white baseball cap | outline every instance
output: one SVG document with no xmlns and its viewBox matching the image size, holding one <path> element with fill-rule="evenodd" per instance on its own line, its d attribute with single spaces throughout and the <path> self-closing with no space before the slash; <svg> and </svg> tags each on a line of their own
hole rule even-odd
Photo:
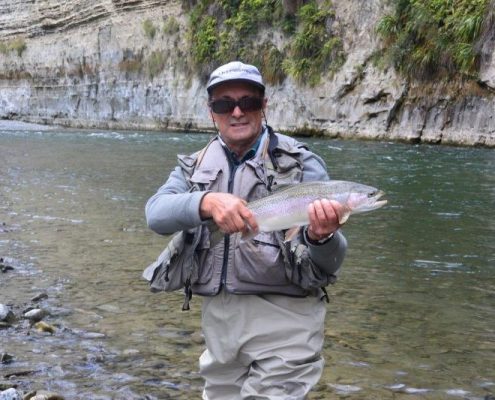
<svg viewBox="0 0 495 400">
<path fill-rule="evenodd" d="M 261 89 L 264 94 L 265 88 L 260 71 L 255 66 L 236 61 L 231 62 L 221 66 L 212 72 L 207 84 L 207 90 L 210 95 L 212 90 L 212 89 L 226 82 L 236 81 L 249 83 Z"/>
</svg>

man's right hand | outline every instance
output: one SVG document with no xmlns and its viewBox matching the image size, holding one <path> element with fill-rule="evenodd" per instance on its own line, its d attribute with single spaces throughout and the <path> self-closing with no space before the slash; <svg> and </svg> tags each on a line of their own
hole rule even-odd
<svg viewBox="0 0 495 400">
<path fill-rule="evenodd" d="M 247 233 L 249 231 L 258 231 L 258 225 L 251 211 L 246 206 L 248 202 L 238 197 L 228 193 L 208 192 L 202 199 L 200 206 L 200 215 L 202 219 L 212 218 L 221 231 L 230 234 L 237 232 Z"/>
</svg>

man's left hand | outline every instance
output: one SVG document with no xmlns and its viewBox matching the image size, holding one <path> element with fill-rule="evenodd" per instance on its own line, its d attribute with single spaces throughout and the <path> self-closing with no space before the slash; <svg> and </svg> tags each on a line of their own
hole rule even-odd
<svg viewBox="0 0 495 400">
<path fill-rule="evenodd" d="M 309 224 L 307 234 L 310 240 L 317 241 L 324 239 L 337 230 L 342 226 L 339 222 L 339 217 L 343 212 L 343 208 L 341 204 L 336 201 L 324 199 L 322 200 L 318 200 L 312 203 L 308 206 Z"/>
</svg>

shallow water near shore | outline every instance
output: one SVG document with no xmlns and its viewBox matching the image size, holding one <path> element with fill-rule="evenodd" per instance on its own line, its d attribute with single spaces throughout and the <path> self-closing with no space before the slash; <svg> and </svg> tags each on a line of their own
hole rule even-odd
<svg viewBox="0 0 495 400">
<path fill-rule="evenodd" d="M 199 399 L 203 382 L 197 372 L 197 360 L 203 348 L 200 326 L 201 299 L 193 296 L 191 312 L 181 312 L 182 294 L 151 294 L 141 276 L 142 270 L 160 253 L 167 239 L 148 231 L 144 217 L 144 203 L 166 179 L 176 162 L 176 153 L 190 153 L 203 146 L 211 135 L 134 132 L 0 129 L 0 257 L 14 269 L 0 274 L 0 303 L 10 305 L 19 317 L 26 308 L 36 305 L 51 312 L 44 320 L 55 328 L 55 334 L 40 333 L 20 319 L 11 328 L 0 330 L 0 351 L 14 356 L 12 363 L 0 364 L 0 380 L 16 382 L 23 391 L 43 389 L 61 393 L 68 399 Z M 384 209 L 352 217 L 343 230 L 349 242 L 349 252 L 337 284 L 329 288 L 330 301 L 326 320 L 325 371 L 311 399 L 481 399 L 495 392 L 495 151 L 487 149 L 314 139 L 303 140 L 326 161 L 332 178 L 366 183 L 384 190 L 389 203 Z M 49 297 L 35 304 L 31 299 L 44 291 Z"/>
</svg>

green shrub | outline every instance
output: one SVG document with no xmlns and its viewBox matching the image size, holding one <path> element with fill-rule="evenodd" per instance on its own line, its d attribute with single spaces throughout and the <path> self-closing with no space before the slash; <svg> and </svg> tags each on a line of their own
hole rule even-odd
<svg viewBox="0 0 495 400">
<path fill-rule="evenodd" d="M 289 49 L 290 57 L 284 61 L 284 67 L 287 73 L 294 77 L 298 81 L 313 86 L 319 83 L 322 72 L 334 64 L 334 68 L 341 65 L 344 59 L 342 43 L 340 39 L 331 35 L 327 30 L 326 25 L 327 19 L 334 16 L 330 8 L 329 3 L 324 7 L 320 8 L 315 1 L 311 1 L 300 8 L 297 16 L 299 23 L 299 29 L 295 34 Z"/>
<path fill-rule="evenodd" d="M 150 19 L 145 19 L 147 20 L 144 20 L 142 25 L 146 37 L 150 38 L 148 39 L 152 39 L 155 37 L 157 30 L 153 23 Z"/>
<path fill-rule="evenodd" d="M 215 17 L 204 17 L 198 27 L 197 31 L 193 32 L 193 45 L 192 52 L 195 62 L 198 64 L 214 60 L 218 42 L 217 29 L 217 23 Z"/>
<path fill-rule="evenodd" d="M 136 73 L 140 71 L 142 67 L 142 63 L 140 60 L 134 59 L 128 59 L 120 62 L 118 66 L 120 71 L 130 73 Z"/>
<path fill-rule="evenodd" d="M 166 54 L 162 51 L 153 51 L 149 57 L 146 64 L 148 74 L 150 78 L 154 77 L 164 70 L 166 63 Z"/>
<path fill-rule="evenodd" d="M 266 82 L 273 84 L 279 84 L 283 82 L 286 76 L 286 75 L 283 69 L 283 65 L 284 55 L 274 46 L 272 45 L 262 53 L 262 58 L 260 64 L 262 67 L 262 72 Z"/>
<path fill-rule="evenodd" d="M 325 1 L 320 8 L 314 0 L 301 7 L 297 15 L 284 15 L 281 0 L 198 0 L 190 12 L 189 19 L 188 38 L 191 45 L 191 59 L 196 71 L 201 73 L 214 66 L 236 59 L 257 65 L 264 73 L 268 82 L 281 83 L 288 73 L 299 81 L 314 85 L 319 81 L 321 74 L 340 65 L 344 57 L 341 40 L 330 33 L 326 27 L 329 18 L 333 17 L 330 1 Z M 260 32 L 273 36 L 276 30 L 292 43 L 286 51 L 281 52 L 275 45 L 265 38 L 260 46 Z"/>
<path fill-rule="evenodd" d="M 16 52 L 19 57 L 21 57 L 23 52 L 26 50 L 27 46 L 24 39 L 22 38 L 16 38 L 14 39 L 9 41 L 3 42 L 0 43 L 0 53 L 5 54 L 9 53 L 10 52 Z"/>
<path fill-rule="evenodd" d="M 377 32 L 384 40 L 384 48 L 382 53 L 386 64 L 391 64 L 400 72 L 411 78 L 422 79 L 431 79 L 442 76 L 449 77 L 457 75 L 472 76 L 477 74 L 479 55 L 476 50 L 476 42 L 480 34 L 489 1 L 484 0 L 410 0 L 393 0 L 394 13 L 382 17 L 376 28 Z"/>
<path fill-rule="evenodd" d="M 226 22 L 226 24 L 231 26 L 239 35 L 244 36 L 255 33 L 260 25 L 268 23 L 273 13 L 273 2 L 262 0 L 245 0 L 240 2 L 239 7 Z"/>
<path fill-rule="evenodd" d="M 162 30 L 163 32 L 164 33 L 168 35 L 172 35 L 179 32 L 180 30 L 180 25 L 176 18 L 174 16 L 170 16 L 164 21 Z"/>
</svg>

